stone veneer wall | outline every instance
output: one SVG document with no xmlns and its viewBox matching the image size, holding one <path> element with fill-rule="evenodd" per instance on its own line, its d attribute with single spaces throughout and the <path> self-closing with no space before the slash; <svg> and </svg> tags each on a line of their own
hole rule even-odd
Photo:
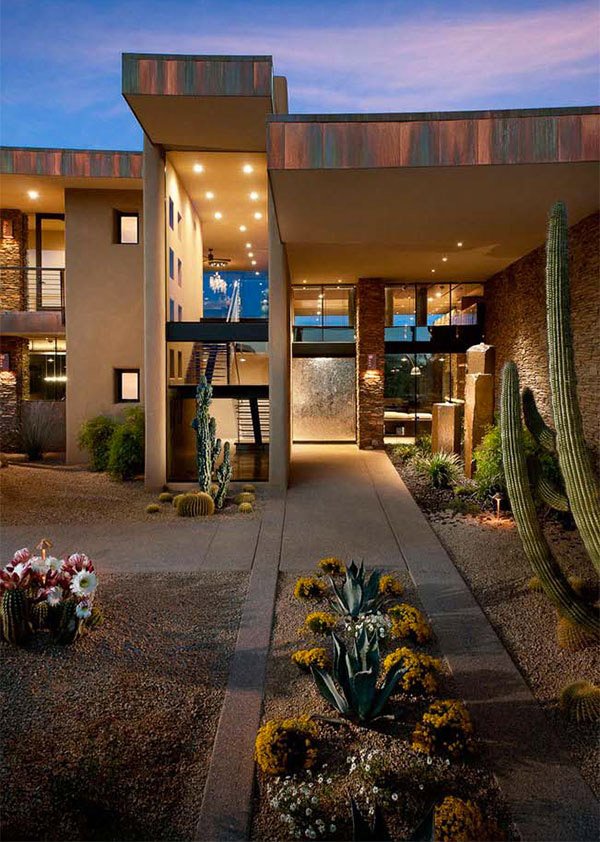
<svg viewBox="0 0 600 842">
<path fill-rule="evenodd" d="M 357 440 L 359 447 L 383 446 L 385 338 L 385 284 L 379 279 L 370 279 L 360 278 L 357 284 L 356 298 L 357 422 Z M 375 355 L 375 367 L 369 365 L 369 355 Z"/>
<path fill-rule="evenodd" d="M 2 229 L 0 229 L 0 267 L 22 267 L 26 265 L 27 257 L 28 222 L 25 214 L 18 210 L 10 209 L 1 209 L 0 214 L 0 220 L 12 222 L 13 237 L 1 237 Z M 26 293 L 23 272 L 19 270 L 3 270 L 0 288 L 0 310 L 24 310 Z"/>
<path fill-rule="evenodd" d="M 539 409 L 548 421 L 552 419 L 547 364 L 547 348 L 545 306 L 545 246 L 542 245 L 485 282 L 485 341 L 496 347 L 496 407 L 499 403 L 502 366 L 506 361 L 513 360 L 517 363 L 522 387 L 529 386 L 534 392 Z M 600 215 L 596 213 L 585 218 L 569 229 L 571 312 L 579 402 L 583 417 L 585 434 L 589 444 L 600 455 L 600 344 L 598 337 L 600 318 L 599 242 L 600 230 Z"/>
</svg>

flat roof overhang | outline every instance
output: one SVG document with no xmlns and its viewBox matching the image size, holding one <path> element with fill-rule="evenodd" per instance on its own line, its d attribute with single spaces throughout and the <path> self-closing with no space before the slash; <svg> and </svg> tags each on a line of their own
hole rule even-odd
<svg viewBox="0 0 600 842">
<path fill-rule="evenodd" d="M 286 245 L 293 283 L 345 283 L 366 276 L 405 280 L 483 280 L 503 268 L 543 242 L 549 206 L 558 199 L 566 201 L 571 225 L 599 208 L 600 108 L 587 108 L 433 114 L 309 116 L 295 115 L 270 117 L 268 127 L 268 165 L 281 237 Z"/>
<path fill-rule="evenodd" d="M 138 121 L 152 142 L 167 149 L 219 151 L 266 151 L 266 118 L 275 111 L 282 110 L 274 105 L 276 89 L 278 101 L 283 102 L 285 98 L 280 76 L 274 84 L 271 56 L 203 56 L 122 54 L 123 95 Z"/>
<path fill-rule="evenodd" d="M 63 315 L 60 311 L 2 311 L 0 315 L 0 334 L 5 336 L 48 337 L 53 336 L 61 337 L 65 336 L 65 327 Z"/>
</svg>

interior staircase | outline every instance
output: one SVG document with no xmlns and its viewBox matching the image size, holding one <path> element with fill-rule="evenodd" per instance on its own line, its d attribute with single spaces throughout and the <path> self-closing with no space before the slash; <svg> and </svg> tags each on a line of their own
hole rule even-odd
<svg viewBox="0 0 600 842">
<path fill-rule="evenodd" d="M 269 443 L 270 433 L 270 424 L 269 403 L 268 399 L 251 398 L 238 400 L 238 445 L 263 445 Z"/>
</svg>

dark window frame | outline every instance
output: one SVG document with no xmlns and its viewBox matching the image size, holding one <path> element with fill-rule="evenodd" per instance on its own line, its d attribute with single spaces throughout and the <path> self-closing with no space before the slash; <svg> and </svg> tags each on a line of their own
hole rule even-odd
<svg viewBox="0 0 600 842">
<path fill-rule="evenodd" d="M 127 403 L 140 403 L 141 399 L 140 368 L 114 368 L 114 395 L 116 404 Z M 137 399 L 127 398 L 123 398 L 122 389 L 122 374 L 137 374 Z"/>
<path fill-rule="evenodd" d="M 130 246 L 140 245 L 140 216 L 139 211 L 123 211 L 115 208 L 114 213 L 114 244 Z M 137 236 L 135 242 L 125 242 L 121 239 L 122 235 L 121 223 L 123 218 L 127 218 L 133 216 L 136 220 L 136 232 Z"/>
</svg>

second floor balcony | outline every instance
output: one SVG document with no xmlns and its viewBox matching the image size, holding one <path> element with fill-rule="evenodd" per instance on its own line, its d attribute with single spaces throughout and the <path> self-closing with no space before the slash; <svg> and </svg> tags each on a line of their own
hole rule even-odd
<svg viewBox="0 0 600 842">
<path fill-rule="evenodd" d="M 0 310 L 7 311 L 32 312 L 48 311 L 61 313 L 64 322 L 65 292 L 65 268 L 53 267 L 1 266 L 0 271 Z"/>
</svg>

